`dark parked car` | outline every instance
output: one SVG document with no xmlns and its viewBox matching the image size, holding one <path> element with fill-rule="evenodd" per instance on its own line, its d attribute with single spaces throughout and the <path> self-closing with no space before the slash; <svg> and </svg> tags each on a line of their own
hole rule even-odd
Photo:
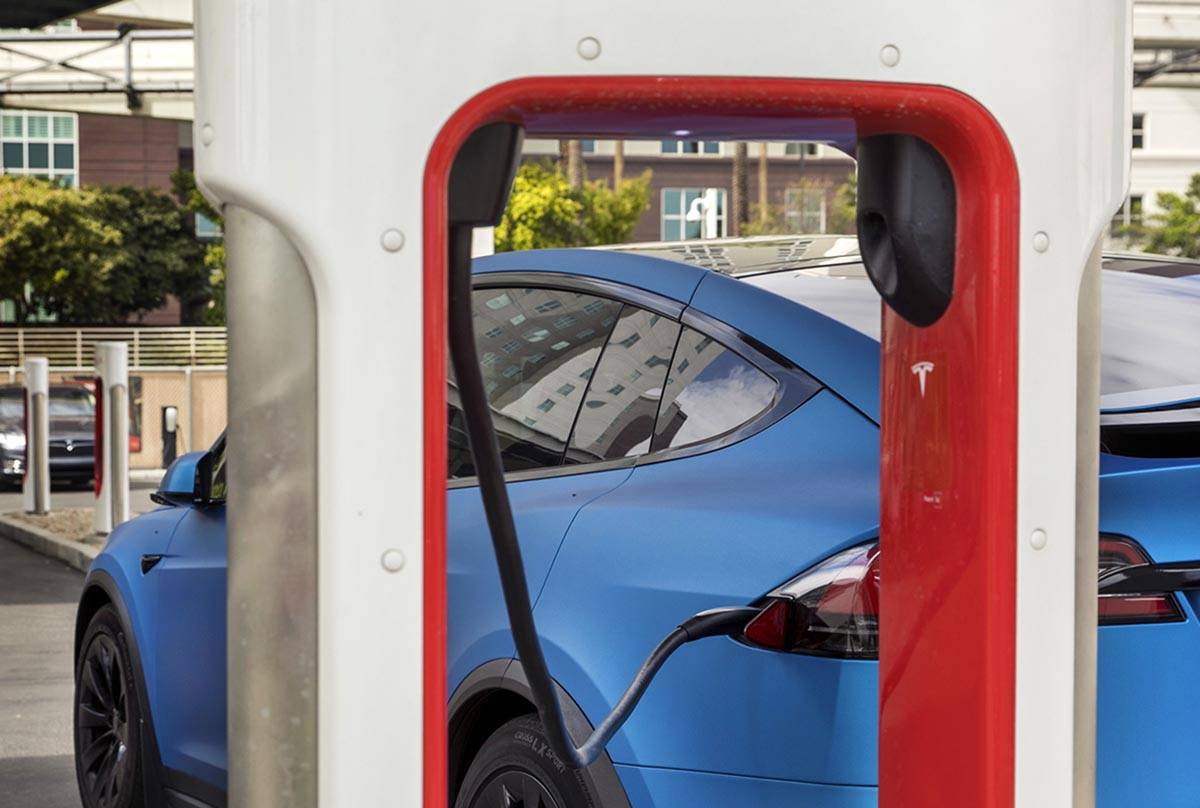
<svg viewBox="0 0 1200 808">
<path fill-rule="evenodd" d="M 79 384 L 55 384 L 49 388 L 49 444 L 50 470 L 52 481 L 81 483 L 91 480 L 94 474 L 94 442 L 95 398 L 88 388 Z M 19 385 L 0 385 L 0 483 L 19 486 L 25 471 L 26 441 L 24 427 L 24 388 Z"/>
</svg>

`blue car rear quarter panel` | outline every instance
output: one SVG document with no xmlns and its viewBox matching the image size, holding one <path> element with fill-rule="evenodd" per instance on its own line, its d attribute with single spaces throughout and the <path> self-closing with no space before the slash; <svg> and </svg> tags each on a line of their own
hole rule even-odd
<svg viewBox="0 0 1200 808">
<path fill-rule="evenodd" d="M 748 604 L 837 548 L 876 535 L 877 428 L 829 392 L 821 392 L 786 418 L 754 436 L 717 452 L 636 467 L 628 482 L 584 508 L 572 526 L 536 611 L 550 668 L 594 724 L 604 717 L 652 647 L 686 616 L 711 607 Z M 668 660 L 630 720 L 608 748 L 615 763 L 716 772 L 778 779 L 870 785 L 876 781 L 877 666 L 872 663 L 773 653 L 751 648 L 724 637 L 687 645 Z"/>
<path fill-rule="evenodd" d="M 451 693 L 473 669 L 490 660 L 513 657 L 514 650 L 490 536 L 477 485 L 448 490 L 448 533 L 452 538 L 448 547 L 449 626 L 448 639 L 448 682 Z M 632 471 L 628 468 L 509 483 L 508 490 L 514 513 L 531 598 L 535 599 L 572 520 L 583 505 L 624 482 Z"/>
<path fill-rule="evenodd" d="M 1196 618 L 1196 592 L 1181 600 L 1187 620 L 1182 623 L 1101 627 L 1099 634 L 1098 662 L 1097 805 L 1101 808 L 1120 808 L 1133 805 L 1153 805 L 1157 808 L 1195 807 L 1200 791 L 1200 734 L 1200 700 L 1195 699 L 1196 677 L 1200 669 L 1200 635 Z M 1194 460 L 1155 460 L 1102 456 L 1100 523 L 1102 531 L 1130 536 L 1140 542 L 1156 562 L 1200 560 L 1200 463 Z"/>
</svg>

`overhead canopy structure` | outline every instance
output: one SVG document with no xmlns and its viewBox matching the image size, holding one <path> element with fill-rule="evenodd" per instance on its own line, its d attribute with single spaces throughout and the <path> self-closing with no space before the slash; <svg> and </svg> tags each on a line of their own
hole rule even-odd
<svg viewBox="0 0 1200 808">
<path fill-rule="evenodd" d="M 8 0 L 0 6 L 0 28 L 35 28 L 47 25 L 61 19 L 75 16 L 104 4 L 89 0 Z"/>
</svg>

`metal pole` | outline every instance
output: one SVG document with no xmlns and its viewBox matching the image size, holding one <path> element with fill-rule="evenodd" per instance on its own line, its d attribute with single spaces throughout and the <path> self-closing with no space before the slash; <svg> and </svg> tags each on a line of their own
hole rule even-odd
<svg viewBox="0 0 1200 808">
<path fill-rule="evenodd" d="M 99 422 L 101 435 L 96 448 L 96 461 L 99 465 L 100 486 L 96 495 L 94 525 L 97 533 L 107 533 L 128 518 L 129 485 L 128 354 L 128 345 L 123 342 L 98 342 L 95 346 L 95 360 L 98 379 L 97 400 L 103 415 Z"/>
<path fill-rule="evenodd" d="M 128 520 L 129 477 L 128 426 L 128 390 L 126 384 L 114 384 L 109 389 L 109 416 L 108 433 L 111 437 L 112 444 L 110 469 L 112 482 L 109 489 L 113 527 Z"/>
<path fill-rule="evenodd" d="M 193 376 L 193 368 L 189 366 L 184 369 L 185 381 L 187 440 L 186 451 L 196 451 L 196 445 L 194 421 Z"/>
<path fill-rule="evenodd" d="M 49 513 L 50 507 L 50 498 L 48 398 L 49 386 L 49 360 L 42 357 L 30 357 L 25 360 L 24 377 L 26 417 L 25 475 L 23 485 L 23 504 L 26 512 L 37 514 Z"/>
<path fill-rule="evenodd" d="M 235 808 L 315 808 L 317 804 L 318 503 L 316 305 L 308 270 L 301 255 L 272 223 L 244 208 L 225 206 L 228 276 L 227 299 L 230 332 L 228 446 L 228 655 L 229 805 Z M 263 317 L 266 311 L 287 312 L 287 316 Z M 269 453 L 254 449 L 270 445 Z"/>
</svg>

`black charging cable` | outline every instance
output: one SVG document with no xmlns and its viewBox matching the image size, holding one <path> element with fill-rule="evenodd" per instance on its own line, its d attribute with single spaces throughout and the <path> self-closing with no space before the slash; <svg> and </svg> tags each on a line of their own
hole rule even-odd
<svg viewBox="0 0 1200 808">
<path fill-rule="evenodd" d="M 450 353 L 485 513 L 490 531 L 512 635 L 551 749 L 569 768 L 584 769 L 600 756 L 609 741 L 626 721 L 663 664 L 681 645 L 706 637 L 739 634 L 759 610 L 751 607 L 732 607 L 702 612 L 683 622 L 659 643 L 642 665 L 611 712 L 578 748 L 568 732 L 554 681 L 545 661 L 533 616 L 529 591 L 506 485 L 500 453 L 477 354 L 474 331 L 471 291 L 471 226 L 451 226 L 448 315 Z"/>
</svg>

